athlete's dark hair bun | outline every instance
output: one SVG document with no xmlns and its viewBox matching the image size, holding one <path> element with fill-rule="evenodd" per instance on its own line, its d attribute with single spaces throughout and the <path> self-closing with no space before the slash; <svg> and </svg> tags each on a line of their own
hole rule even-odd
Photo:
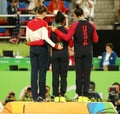
<svg viewBox="0 0 120 114">
<path fill-rule="evenodd" d="M 57 15 L 63 14 L 59 11 L 58 10 Z"/>
<path fill-rule="evenodd" d="M 63 23 L 65 19 L 65 17 L 63 13 L 59 11 L 58 11 L 55 17 L 56 24 L 57 23 Z"/>
<path fill-rule="evenodd" d="M 80 8 L 78 3 L 77 5 L 76 3 L 76 9 L 79 9 Z"/>
<path fill-rule="evenodd" d="M 76 8 L 75 8 L 74 12 L 76 16 L 79 16 L 83 15 L 83 9 L 79 7 L 79 4 L 76 4 Z"/>
</svg>

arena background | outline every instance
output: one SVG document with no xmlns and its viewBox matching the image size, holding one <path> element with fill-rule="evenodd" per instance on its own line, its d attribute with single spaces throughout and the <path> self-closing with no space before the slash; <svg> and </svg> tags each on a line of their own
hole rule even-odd
<svg viewBox="0 0 120 114">
<path fill-rule="evenodd" d="M 30 82 L 30 71 L 0 71 L 0 101 L 4 99 L 8 93 L 8 92 L 12 90 L 15 91 L 17 100 L 19 99 L 19 96 L 22 90 L 27 86 L 29 86 Z M 95 82 L 96 84 L 96 91 L 100 93 L 102 95 L 103 99 L 107 99 L 106 98 L 108 94 L 108 87 L 112 85 L 112 83 L 117 82 L 115 81 L 120 82 L 120 77 L 119 79 L 120 73 L 119 71 L 92 71 L 91 76 L 91 80 Z M 68 98 L 69 99 L 74 99 L 76 97 L 75 88 L 75 72 L 73 71 L 69 71 L 68 74 L 68 80 L 67 78 L 68 86 L 66 95 Z M 47 74 L 47 85 L 49 85 L 51 89 L 51 95 L 52 93 L 52 75 L 51 71 L 48 71 Z"/>
<path fill-rule="evenodd" d="M 113 45 L 113 49 L 117 54 L 119 58 L 120 56 L 120 30 L 97 30 L 97 32 L 99 37 L 99 41 L 96 45 L 95 43 L 93 48 L 94 52 L 93 56 L 96 57 L 101 56 L 103 51 L 105 51 L 105 44 L 109 42 L 111 42 Z M 4 39 L 0 39 L 0 56 L 2 56 L 2 51 L 5 50 L 12 50 L 16 53 L 18 50 L 19 52 L 19 54 L 24 57 L 29 56 L 29 45 L 28 47 L 25 43 L 25 39 L 21 39 L 21 40 L 19 44 L 10 44 L 8 41 L 8 39 L 2 40 Z"/>
</svg>

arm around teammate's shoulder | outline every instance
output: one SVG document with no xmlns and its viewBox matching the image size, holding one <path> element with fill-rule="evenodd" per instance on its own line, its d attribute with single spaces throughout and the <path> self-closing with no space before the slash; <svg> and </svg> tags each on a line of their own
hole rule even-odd
<svg viewBox="0 0 120 114">
<path fill-rule="evenodd" d="M 60 37 L 64 40 L 67 41 L 69 41 L 71 38 L 75 33 L 75 32 L 78 22 L 74 22 L 71 26 L 67 34 L 64 33 L 57 29 L 58 28 L 52 27 L 52 31 L 54 32 Z"/>
</svg>

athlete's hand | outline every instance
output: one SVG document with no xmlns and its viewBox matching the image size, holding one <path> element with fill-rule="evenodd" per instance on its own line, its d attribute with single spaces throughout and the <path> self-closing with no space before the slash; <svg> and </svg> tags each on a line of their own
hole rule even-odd
<svg viewBox="0 0 120 114">
<path fill-rule="evenodd" d="M 51 30 L 54 32 L 57 28 L 55 26 L 51 26 Z"/>
<path fill-rule="evenodd" d="M 59 43 L 57 47 L 58 50 L 62 50 L 63 49 L 63 45 L 62 45 Z"/>
<path fill-rule="evenodd" d="M 56 43 L 58 44 L 55 44 L 54 48 L 58 50 L 62 50 L 63 49 L 63 45 L 60 43 Z"/>
</svg>

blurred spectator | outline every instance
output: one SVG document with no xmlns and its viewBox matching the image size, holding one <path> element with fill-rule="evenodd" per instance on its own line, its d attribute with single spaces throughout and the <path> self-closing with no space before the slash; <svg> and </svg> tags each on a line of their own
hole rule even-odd
<svg viewBox="0 0 120 114">
<path fill-rule="evenodd" d="M 84 15 L 87 20 L 92 21 L 93 21 L 94 17 L 94 1 L 88 0 L 78 0 L 78 2 L 77 2 L 79 5 L 84 11 Z"/>
<path fill-rule="evenodd" d="M 119 1 L 118 8 L 117 12 L 118 10 L 117 15 L 117 19 L 115 23 L 114 24 L 114 30 L 117 30 L 117 27 L 120 26 L 120 0 Z"/>
<path fill-rule="evenodd" d="M 66 13 L 66 10 L 63 0 L 51 0 L 48 6 L 48 12 L 51 14 L 57 14 L 58 11 L 62 11 L 60 12 Z"/>
<path fill-rule="evenodd" d="M 6 0 L 11 3 L 13 1 L 11 0 Z"/>
<path fill-rule="evenodd" d="M 74 47 L 72 47 L 68 46 L 69 59 L 69 69 L 70 71 L 75 70 L 75 65 L 74 52 Z"/>
<path fill-rule="evenodd" d="M 36 5 L 38 0 L 30 0 L 30 2 L 28 6 L 28 10 L 33 10 L 34 9 Z"/>
<path fill-rule="evenodd" d="M 68 13 L 66 11 L 68 10 L 65 8 L 65 4 L 64 4 L 63 0 L 51 0 L 48 6 L 48 13 L 51 14 L 56 15 L 58 11 L 60 11 L 64 13 Z M 46 19 L 45 19 L 48 23 L 50 26 L 54 20 L 54 17 L 46 17 Z"/>
<path fill-rule="evenodd" d="M 32 101 L 32 96 L 31 87 L 29 85 L 28 87 L 24 89 L 21 96 L 20 95 L 20 100 L 25 101 Z"/>
<path fill-rule="evenodd" d="M 7 14 L 7 1 L 5 0 L 1 0 L 0 3 L 0 14 L 1 16 L 1 14 L 4 15 L 2 14 Z M 7 24 L 7 18 L 6 17 L 2 17 L 0 16 L 0 24 L 1 25 Z M 3 28 L 0 28 L 0 36 L 4 36 L 5 30 L 7 29 Z"/>
<path fill-rule="evenodd" d="M 14 91 L 10 91 L 5 98 L 4 100 L 3 98 L 2 104 L 5 105 L 9 102 L 17 101 L 16 100 L 15 92 Z"/>
<path fill-rule="evenodd" d="M 114 86 L 117 88 L 118 88 L 118 96 L 116 100 L 115 101 L 115 105 L 118 112 L 118 114 L 120 114 L 120 84 L 117 82 L 115 82 L 111 85 Z"/>
<path fill-rule="evenodd" d="M 106 43 L 105 48 L 105 50 L 107 51 L 103 52 L 102 57 L 100 61 L 99 68 L 101 69 L 108 70 L 108 65 L 115 65 L 116 63 L 117 56 L 116 52 L 113 51 L 113 44 L 111 43 Z"/>
<path fill-rule="evenodd" d="M 49 102 L 51 101 L 50 88 L 49 86 L 46 86 L 46 91 L 45 98 L 46 96 L 46 101 Z"/>
<path fill-rule="evenodd" d="M 99 102 L 103 100 L 102 99 L 98 92 L 96 92 L 96 85 L 94 81 L 90 81 L 89 94 L 89 99 L 90 97 L 91 101 L 95 101 Z"/>
<path fill-rule="evenodd" d="M 30 0 L 30 2 L 28 6 L 28 11 L 29 9 L 30 13 L 35 14 L 38 8 L 38 7 L 40 4 L 43 5 L 44 0 Z"/>
<path fill-rule="evenodd" d="M 2 112 L 3 108 L 3 106 L 1 102 L 0 103 L 0 114 Z"/>
<path fill-rule="evenodd" d="M 29 3 L 31 1 L 29 0 L 18 0 L 21 2 Z"/>
<path fill-rule="evenodd" d="M 118 19 L 120 22 L 120 2 L 119 0 L 118 12 Z"/>
<path fill-rule="evenodd" d="M 28 3 L 31 1 L 29 0 L 19 0 L 19 2 L 23 2 Z M 12 0 L 7 0 L 8 2 L 12 2 Z"/>
<path fill-rule="evenodd" d="M 10 35 L 11 37 L 9 41 L 12 43 L 16 43 L 15 44 L 19 42 L 19 38 L 20 28 L 20 23 L 19 16 L 20 12 L 18 10 L 19 0 L 12 0 L 11 4 L 10 5 L 9 4 L 7 8 L 8 14 L 15 14 L 15 16 L 9 17 L 8 18 L 8 25 L 15 26 L 14 28 L 10 28 L 9 31 L 10 29 Z"/>
<path fill-rule="evenodd" d="M 72 47 L 68 47 L 69 57 L 69 66 L 74 66 L 75 65 L 74 56 L 74 51 L 73 47 L 71 48 Z"/>
<path fill-rule="evenodd" d="M 108 102 L 112 102 L 118 112 L 117 114 L 120 114 L 120 84 L 118 82 L 114 82 L 111 87 L 108 88 L 108 92 L 109 92 L 107 100 Z"/>
<path fill-rule="evenodd" d="M 0 0 L 0 14 L 7 14 L 7 1 L 5 0 Z"/>
<path fill-rule="evenodd" d="M 33 10 L 35 13 L 37 12 L 39 5 L 43 5 L 44 0 L 37 0 L 37 1 Z"/>
</svg>

